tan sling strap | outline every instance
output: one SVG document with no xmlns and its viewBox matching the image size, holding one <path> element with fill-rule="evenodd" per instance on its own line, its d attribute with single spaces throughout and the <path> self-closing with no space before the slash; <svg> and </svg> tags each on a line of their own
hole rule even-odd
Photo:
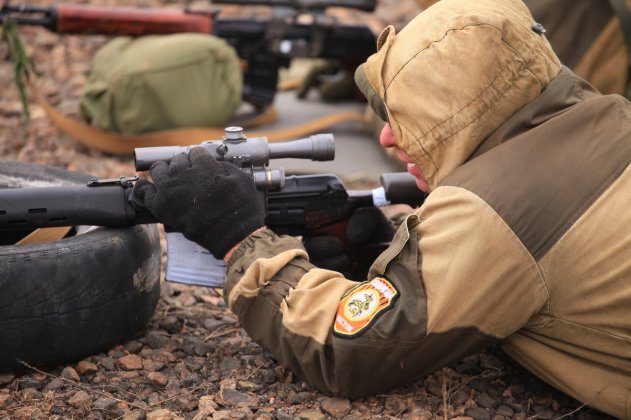
<svg viewBox="0 0 631 420">
<path fill-rule="evenodd" d="M 71 227 L 53 227 L 49 228 L 43 228 L 37 229 L 20 240 L 15 245 L 22 245 L 42 243 L 54 241 L 62 239 L 66 236 L 71 229 Z"/>
<path fill-rule="evenodd" d="M 136 135 L 123 135 L 113 132 L 102 130 L 65 115 L 54 108 L 37 88 L 35 81 L 29 80 L 28 84 L 37 101 L 44 109 L 56 126 L 75 140 L 89 147 L 105 152 L 115 154 L 131 154 L 136 147 L 173 146 L 187 146 L 211 139 L 217 139 L 222 137 L 224 133 L 224 127 L 207 127 L 174 129 Z M 253 137 L 266 136 L 270 142 L 285 140 L 301 137 L 323 130 L 340 123 L 351 121 L 363 122 L 363 114 L 355 111 L 347 111 L 325 116 L 302 124 L 286 128 L 266 131 L 261 129 L 252 132 L 251 128 L 260 127 L 269 124 L 277 119 L 277 110 L 273 107 L 269 107 L 260 113 L 230 122 L 234 125 L 238 124 L 249 130 L 249 135 Z"/>
</svg>

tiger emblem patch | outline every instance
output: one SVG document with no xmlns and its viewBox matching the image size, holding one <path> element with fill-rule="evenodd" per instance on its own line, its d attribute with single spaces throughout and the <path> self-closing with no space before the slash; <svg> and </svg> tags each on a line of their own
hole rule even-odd
<svg viewBox="0 0 631 420">
<path fill-rule="evenodd" d="M 335 335 L 348 338 L 357 337 L 375 322 L 378 317 L 385 312 L 393 307 L 395 301 L 399 294 L 396 288 L 384 277 L 378 276 L 370 281 L 361 284 L 355 288 L 345 297 L 340 301 L 336 315 L 333 330 Z"/>
</svg>

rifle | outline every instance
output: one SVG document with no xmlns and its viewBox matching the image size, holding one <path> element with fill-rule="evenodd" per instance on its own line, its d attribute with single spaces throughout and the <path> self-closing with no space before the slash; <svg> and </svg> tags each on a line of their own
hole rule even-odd
<svg viewBox="0 0 631 420">
<path fill-rule="evenodd" d="M 265 137 L 247 138 L 240 127 L 227 127 L 224 139 L 205 141 L 198 145 L 204 148 L 216 159 L 232 163 L 251 175 L 259 194 L 255 199 L 263 200 L 266 211 L 266 225 L 277 233 L 308 237 L 323 235 L 333 235 L 340 239 L 350 255 L 357 252 L 346 242 L 345 229 L 348 219 L 355 209 L 360 207 L 396 204 L 421 205 L 425 195 L 417 188 L 413 177 L 406 173 L 382 174 L 381 187 L 370 190 L 347 190 L 339 177 L 333 174 L 286 175 L 282 169 L 273 169 L 268 166 L 270 159 L 285 158 L 310 159 L 314 161 L 325 161 L 334 159 L 334 139 L 332 134 L 317 134 L 304 139 L 282 142 L 269 143 Z M 109 179 L 94 179 L 83 185 L 44 187 L 10 188 L 0 190 L 0 232 L 20 232 L 25 235 L 34 229 L 48 227 L 92 225 L 111 227 L 126 227 L 138 224 L 156 223 L 156 219 L 140 204 L 134 200 L 133 187 L 138 175 Z M 194 146 L 172 147 L 135 148 L 134 161 L 136 171 L 145 171 L 157 160 L 168 160 L 180 153 L 187 153 Z M 355 272 L 367 270 L 366 262 L 371 262 L 386 244 L 370 244 L 370 249 L 361 250 L 361 260 L 350 258 L 357 262 Z"/>
<path fill-rule="evenodd" d="M 6 2 L 0 9 L 0 24 L 9 19 L 20 25 L 37 25 L 59 34 L 93 34 L 134 36 L 188 32 L 212 34 L 227 41 L 247 65 L 244 72 L 243 99 L 259 110 L 272 104 L 277 89 L 279 70 L 288 67 L 293 58 L 320 58 L 338 61 L 343 69 L 352 72 L 372 54 L 376 51 L 376 39 L 369 27 L 360 25 L 343 25 L 324 13 L 328 7 L 344 7 L 370 12 L 375 9 L 376 0 L 213 0 L 215 4 L 262 5 L 271 6 L 271 17 L 266 20 L 219 17 L 220 9 L 209 12 L 144 8 L 74 5 L 66 4 L 44 7 Z M 305 16 L 310 22 L 304 24 Z"/>
</svg>

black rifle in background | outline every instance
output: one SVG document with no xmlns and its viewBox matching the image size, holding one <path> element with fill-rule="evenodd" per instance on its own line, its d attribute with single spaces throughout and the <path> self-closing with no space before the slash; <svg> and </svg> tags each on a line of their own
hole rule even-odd
<svg viewBox="0 0 631 420">
<path fill-rule="evenodd" d="M 347 190 L 339 177 L 333 174 L 286 175 L 282 169 L 268 168 L 270 158 L 295 158 L 325 161 L 334 159 L 334 139 L 332 134 L 317 134 L 305 139 L 282 142 L 268 143 L 267 138 L 246 138 L 240 127 L 228 127 L 224 139 L 207 141 L 195 146 L 202 146 L 216 159 L 230 162 L 251 174 L 260 196 L 250 198 L 264 200 L 266 212 L 266 225 L 279 234 L 288 234 L 307 238 L 320 235 L 332 235 L 340 239 L 350 255 L 361 255 L 361 261 L 355 259 L 355 272 L 366 272 L 368 265 L 388 244 L 367 244 L 363 250 L 351 249 L 346 239 L 345 230 L 349 217 L 357 208 L 380 206 L 391 204 L 407 204 L 413 207 L 422 204 L 425 196 L 417 187 L 413 177 L 406 173 L 382 174 L 381 187 L 371 190 Z M 0 232 L 26 235 L 35 229 L 49 227 L 91 225 L 113 227 L 122 227 L 156 222 L 155 218 L 144 208 L 133 202 L 133 186 L 138 176 L 110 179 L 95 179 L 84 185 L 0 189 Z M 180 153 L 187 153 L 193 147 L 159 147 L 137 148 L 134 155 L 136 171 L 145 171 L 157 160 L 168 160 Z"/>
<path fill-rule="evenodd" d="M 245 63 L 243 99 L 257 108 L 263 108 L 272 104 L 277 90 L 279 70 L 288 67 L 293 58 L 321 58 L 338 61 L 341 68 L 352 73 L 359 64 L 376 51 L 376 37 L 367 26 L 342 24 L 325 12 L 328 7 L 352 8 L 372 13 L 377 0 L 214 0 L 213 4 L 258 5 L 270 6 L 270 17 L 265 19 L 221 18 L 221 9 L 208 13 L 184 10 L 100 6 L 62 4 L 45 7 L 5 2 L 0 11 L 0 23 L 10 19 L 20 25 L 38 25 L 58 34 L 93 34 L 134 36 L 191 32 L 211 34 L 226 40 Z"/>
</svg>

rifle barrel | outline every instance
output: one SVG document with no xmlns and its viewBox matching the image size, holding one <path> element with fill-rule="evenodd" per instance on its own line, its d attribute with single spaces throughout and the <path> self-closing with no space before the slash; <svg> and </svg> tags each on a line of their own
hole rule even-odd
<svg viewBox="0 0 631 420">
<path fill-rule="evenodd" d="M 216 4 L 231 4 L 243 6 L 252 5 L 260 5 L 274 7 L 285 7 L 300 10 L 322 10 L 331 7 L 335 7 L 350 8 L 368 12 L 373 12 L 376 7 L 376 0 L 211 0 Z"/>
</svg>

